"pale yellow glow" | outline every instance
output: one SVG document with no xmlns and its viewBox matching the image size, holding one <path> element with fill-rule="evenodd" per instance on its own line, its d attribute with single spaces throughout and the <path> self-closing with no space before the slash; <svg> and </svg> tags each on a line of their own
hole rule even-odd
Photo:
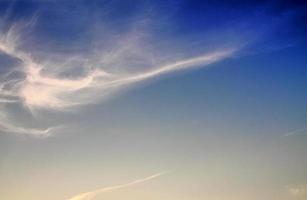
<svg viewBox="0 0 307 200">
<path fill-rule="evenodd" d="M 66 200 L 90 200 L 103 193 L 112 191 L 124 188 L 131 186 L 149 181 L 163 175 L 167 173 L 168 172 L 161 172 L 147 177 L 145 178 L 139 179 L 125 184 L 114 186 L 102 188 L 97 190 L 80 194 Z"/>
</svg>

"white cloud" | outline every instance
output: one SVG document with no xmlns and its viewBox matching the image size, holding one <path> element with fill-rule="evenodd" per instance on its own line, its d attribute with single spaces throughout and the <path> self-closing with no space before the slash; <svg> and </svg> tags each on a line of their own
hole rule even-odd
<svg viewBox="0 0 307 200">
<path fill-rule="evenodd" d="M 13 126 L 12 126 L 9 124 L 2 124 L 1 122 L 0 127 L 0 129 L 5 132 L 14 133 L 29 135 L 35 136 L 38 137 L 47 137 L 53 134 L 51 133 L 57 128 L 53 127 L 47 128 L 46 129 L 28 128 Z"/>
<path fill-rule="evenodd" d="M 199 66 L 203 67 L 220 60 L 231 55 L 235 51 L 232 49 L 222 50 L 187 59 L 175 61 L 175 62 L 163 65 L 155 66 L 151 70 L 128 74 L 123 75 L 119 74 L 114 74 L 107 72 L 102 69 L 95 66 L 92 70 L 88 71 L 85 75 L 77 78 L 62 78 L 55 75 L 56 71 L 49 74 L 44 73 L 45 68 L 53 65 L 56 70 L 56 63 L 49 63 L 48 66 L 35 62 L 28 54 L 11 47 L 16 45 L 10 45 L 0 44 L 1 49 L 7 54 L 21 60 L 23 65 L 24 71 L 26 78 L 17 83 L 14 95 L 18 96 L 24 105 L 32 109 L 53 109 L 60 110 L 74 106 L 84 104 L 91 103 L 108 96 L 109 92 L 120 89 L 133 83 L 142 81 L 178 70 L 182 70 Z M 86 65 L 86 60 L 78 61 Z M 101 95 L 96 95 L 98 91 Z M 70 66 L 65 66 L 62 68 L 69 67 Z M 84 66 L 84 68 L 88 68 L 88 66 Z"/>
<path fill-rule="evenodd" d="M 303 133 L 305 131 L 307 131 L 307 127 L 302 128 L 298 129 L 297 129 L 289 132 L 283 135 L 286 137 L 298 134 Z"/>
<path fill-rule="evenodd" d="M 10 121 L 5 115 L 1 114 L 0 117 L 0 129 L 2 132 L 11 133 L 15 133 L 25 135 L 29 135 L 41 138 L 48 137 L 54 134 L 58 130 L 63 128 L 63 126 L 59 126 L 46 128 L 29 128 L 16 126 L 15 123 Z"/>
<path fill-rule="evenodd" d="M 134 32 L 131 37 L 118 38 L 121 42 L 121 47 L 117 48 L 109 47 L 105 47 L 101 49 L 93 47 L 92 53 L 85 51 L 77 55 L 54 55 L 44 56 L 49 54 L 47 49 L 42 57 L 42 52 L 38 53 L 30 48 L 24 48 L 24 46 L 35 48 L 35 44 L 28 44 L 25 38 L 21 43 L 23 30 L 32 22 L 27 25 L 21 24 L 15 24 L 10 27 L 8 31 L 0 33 L 0 51 L 9 57 L 18 61 L 19 67 L 10 69 L 4 74 L 0 80 L 0 103 L 4 104 L 11 103 L 19 103 L 33 113 L 42 110 L 64 111 L 78 108 L 83 105 L 99 102 L 112 96 L 117 92 L 135 84 L 141 85 L 143 81 L 180 70 L 184 70 L 199 67 L 206 67 L 210 64 L 219 61 L 232 55 L 238 49 L 234 48 L 222 49 L 188 58 L 174 57 L 170 56 L 169 61 L 162 61 L 155 57 L 151 56 L 143 42 L 139 42 L 135 37 L 139 34 Z M 25 129 L 13 123 L 5 128 L 20 133 L 32 131 L 30 129 Z M 34 135 L 41 134 L 47 135 L 53 129 L 48 128 L 43 130 L 32 130 Z M 11 78 L 10 76 L 17 72 L 23 75 L 22 76 Z M 133 68 L 134 65 L 138 65 L 137 67 Z"/>
<path fill-rule="evenodd" d="M 125 184 L 113 186 L 103 188 L 89 192 L 82 193 L 70 198 L 66 200 L 91 200 L 95 198 L 98 195 L 102 194 L 106 192 L 110 192 L 116 190 L 121 189 L 146 182 L 159 177 L 169 172 L 161 172 L 147 177 L 130 182 Z"/>
</svg>

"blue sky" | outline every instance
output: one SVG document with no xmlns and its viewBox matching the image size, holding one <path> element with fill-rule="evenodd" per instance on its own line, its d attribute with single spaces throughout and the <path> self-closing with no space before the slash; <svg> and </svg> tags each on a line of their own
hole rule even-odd
<svg viewBox="0 0 307 200">
<path fill-rule="evenodd" d="M 307 123 L 307 90 L 306 3 L 302 1 L 152 1 L 148 0 L 102 1 L 23 1 L 0 1 L 0 198 L 6 200 L 28 199 L 35 200 L 134 199 L 219 200 L 262 199 L 301 200 L 307 197 L 306 161 Z"/>
</svg>

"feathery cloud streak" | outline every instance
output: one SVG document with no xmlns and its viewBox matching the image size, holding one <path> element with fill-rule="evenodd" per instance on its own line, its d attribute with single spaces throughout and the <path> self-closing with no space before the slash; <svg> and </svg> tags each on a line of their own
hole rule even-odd
<svg viewBox="0 0 307 200">
<path fill-rule="evenodd" d="M 13 126 L 8 123 L 0 123 L 0 129 L 3 131 L 11 133 L 26 134 L 31 134 L 32 136 L 41 137 L 47 137 L 51 135 L 52 133 L 56 128 L 54 127 L 46 128 L 46 129 L 28 128 L 19 127 Z"/>
<path fill-rule="evenodd" d="M 96 196 L 106 192 L 110 192 L 116 190 L 121 189 L 146 182 L 159 177 L 169 172 L 161 172 L 147 177 L 145 178 L 139 179 L 125 184 L 114 186 L 102 188 L 97 190 L 80 194 L 66 200 L 90 200 L 96 197 Z"/>
<path fill-rule="evenodd" d="M 297 129 L 292 131 L 285 134 L 283 135 L 286 137 L 298 134 L 303 133 L 305 131 L 307 131 L 307 127 L 305 127 L 303 128 Z"/>
<path fill-rule="evenodd" d="M 25 76 L 25 79 L 16 83 L 13 91 L 2 91 L 1 95 L 10 94 L 11 96 L 18 97 L 23 104 L 32 109 L 40 108 L 41 109 L 64 109 L 75 105 L 86 104 L 109 95 L 108 91 L 124 87 L 130 84 L 155 77 L 178 70 L 181 70 L 198 66 L 205 66 L 229 56 L 234 52 L 234 49 L 230 49 L 222 50 L 191 58 L 177 61 L 173 63 L 163 65 L 154 67 L 149 71 L 123 75 L 109 73 L 99 68 L 95 68 L 89 71 L 84 76 L 73 79 L 57 77 L 54 73 L 52 75 L 43 73 L 43 70 L 47 67 L 34 61 L 29 54 L 20 51 L 15 48 L 15 44 L 11 44 L 6 42 L 0 42 L 0 50 L 12 57 L 19 59 L 22 63 Z M 7 102 L 12 101 L 12 100 L 3 98 L 2 101 Z M 7 83 L 7 82 L 2 83 L 2 89 Z M 97 96 L 97 90 L 102 94 Z M 83 59 L 82 63 L 86 63 Z M 88 68 L 86 65 L 84 68 Z"/>
<path fill-rule="evenodd" d="M 12 24 L 9 29 L 0 33 L 0 52 L 9 58 L 15 61 L 17 66 L 10 66 L 4 69 L 7 70 L 0 77 L 0 103 L 5 105 L 14 103 L 23 105 L 27 110 L 33 113 L 40 110 L 64 111 L 78 108 L 82 105 L 98 102 L 112 96 L 117 92 L 135 84 L 141 84 L 143 81 L 177 71 L 199 67 L 206 67 L 210 64 L 219 61 L 232 55 L 238 48 L 224 48 L 195 57 L 185 58 L 171 57 L 171 62 L 167 61 L 161 61 L 155 57 L 148 56 L 148 51 L 144 45 L 140 45 L 138 40 L 133 37 L 123 37 L 121 47 L 114 49 L 108 47 L 104 49 L 97 49 L 93 50 L 94 53 L 83 52 L 77 55 L 54 55 L 46 51 L 47 57 L 42 56 L 26 47 L 35 45 L 27 44 L 23 38 L 23 31 L 30 25 L 28 24 Z M 23 134 L 27 133 L 37 135 L 49 135 L 51 128 L 43 129 L 37 129 L 20 127 L 13 123 L 3 126 L 1 130 Z M 137 66 L 138 71 L 132 70 L 134 63 L 141 63 L 141 67 Z M 73 74 L 81 72 L 81 74 L 75 75 Z"/>
</svg>

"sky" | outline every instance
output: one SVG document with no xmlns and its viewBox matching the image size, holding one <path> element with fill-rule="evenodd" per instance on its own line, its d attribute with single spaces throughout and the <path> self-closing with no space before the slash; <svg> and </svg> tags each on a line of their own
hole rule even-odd
<svg viewBox="0 0 307 200">
<path fill-rule="evenodd" d="M 307 25 L 307 4 L 302 0 L 241 1 L 151 0 L 103 0 L 95 1 L 67 0 L 63 1 L 43 0 L 1 0 L 0 5 L 0 200 L 7 200 L 159 200 L 163 199 L 172 200 L 303 200 L 307 198 Z"/>
</svg>

